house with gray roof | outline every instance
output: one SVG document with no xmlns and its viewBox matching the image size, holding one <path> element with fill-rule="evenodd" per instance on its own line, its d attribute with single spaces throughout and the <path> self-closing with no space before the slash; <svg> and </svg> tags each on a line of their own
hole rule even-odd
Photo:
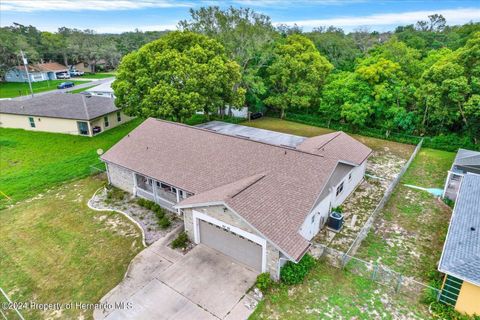
<svg viewBox="0 0 480 320">
<path fill-rule="evenodd" d="M 17 128 L 26 130 L 51 132 L 77 135 L 92 136 L 113 128 L 130 120 L 131 118 L 127 116 L 119 109 L 115 105 L 113 99 L 87 96 L 80 94 L 53 93 L 22 100 L 0 100 L 0 127 L 5 128 Z"/>
<path fill-rule="evenodd" d="M 323 138 L 315 137 L 305 139 L 295 147 L 274 144 L 245 137 L 149 118 L 100 157 L 105 163 L 110 184 L 136 196 L 148 199 L 177 214 L 183 219 L 186 233 L 194 243 L 205 245 L 218 251 L 256 272 L 269 272 L 273 278 L 278 278 L 281 266 L 287 261 L 298 262 L 309 249 L 311 239 L 324 227 L 332 208 L 339 206 L 363 179 L 368 158 L 373 150 L 342 132 L 328 134 Z"/>
<path fill-rule="evenodd" d="M 438 269 L 446 275 L 441 294 L 440 300 L 445 303 L 454 306 L 457 311 L 471 315 L 475 314 L 480 315 L 480 175 L 471 173 L 468 173 L 463 176 L 459 190 L 457 200 L 453 212 Z"/>
<path fill-rule="evenodd" d="M 471 150 L 463 149 L 459 149 L 457 153 L 454 161 L 448 173 L 447 179 L 445 184 L 444 189 L 443 197 L 447 198 L 451 200 L 455 201 L 457 196 L 461 180 L 463 176 L 467 173 L 473 173 L 480 174 L 480 152 Z"/>
</svg>

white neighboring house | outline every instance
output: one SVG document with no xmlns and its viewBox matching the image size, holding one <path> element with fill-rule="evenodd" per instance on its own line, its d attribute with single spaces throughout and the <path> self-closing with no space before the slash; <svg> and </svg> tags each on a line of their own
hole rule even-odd
<svg viewBox="0 0 480 320">
<path fill-rule="evenodd" d="M 56 80 L 58 74 L 68 74 L 68 68 L 65 66 L 56 62 L 50 62 L 48 63 L 43 63 L 28 65 L 28 70 L 31 82 L 36 82 L 48 80 Z M 27 82 L 28 78 L 24 66 L 17 66 L 6 72 L 5 77 L 5 82 Z"/>
<path fill-rule="evenodd" d="M 101 158 L 106 164 L 109 183 L 136 196 L 151 200 L 182 217 L 186 233 L 193 242 L 208 246 L 230 257 L 257 272 L 269 272 L 272 277 L 278 280 L 281 266 L 287 261 L 298 262 L 309 249 L 311 240 L 325 224 L 332 208 L 341 204 L 363 179 L 368 158 L 372 150 L 341 131 L 306 139 L 294 148 L 257 141 L 248 138 L 230 135 L 196 127 L 149 118 L 104 154 Z"/>
<path fill-rule="evenodd" d="M 106 97 L 111 98 L 115 98 L 114 93 L 114 92 L 111 86 L 114 80 L 110 80 L 112 81 L 105 82 L 99 85 L 89 89 L 84 92 L 93 96 Z"/>
</svg>

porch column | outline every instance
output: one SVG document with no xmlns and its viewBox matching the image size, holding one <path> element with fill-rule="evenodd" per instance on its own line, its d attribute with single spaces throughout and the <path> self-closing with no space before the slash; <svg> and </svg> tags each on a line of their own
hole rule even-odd
<svg viewBox="0 0 480 320">
<path fill-rule="evenodd" d="M 133 195 L 136 196 L 137 183 L 136 176 L 135 172 L 132 172 L 133 182 Z"/>
<path fill-rule="evenodd" d="M 180 201 L 180 192 L 178 188 L 176 188 L 176 195 L 177 203 L 181 202 Z M 177 208 L 177 213 L 180 214 L 180 210 L 181 209 Z"/>
<path fill-rule="evenodd" d="M 153 193 L 154 201 L 155 202 L 157 203 L 157 181 L 153 179 L 152 180 L 152 189 Z"/>
<path fill-rule="evenodd" d="M 444 189 L 443 193 L 442 198 L 445 198 L 446 193 L 449 183 L 452 172 L 449 169 L 446 181 L 444 188 Z"/>
</svg>

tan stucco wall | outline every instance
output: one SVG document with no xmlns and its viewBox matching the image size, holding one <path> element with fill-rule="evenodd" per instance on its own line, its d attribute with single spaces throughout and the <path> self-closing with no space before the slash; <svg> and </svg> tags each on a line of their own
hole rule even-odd
<svg viewBox="0 0 480 320">
<path fill-rule="evenodd" d="M 127 122 L 133 118 L 129 117 L 122 113 L 121 116 L 121 122 L 117 121 L 117 116 L 116 111 L 107 115 L 109 119 L 109 128 L 104 128 L 104 120 L 103 116 L 99 118 L 89 121 L 69 119 L 65 119 L 45 117 L 32 116 L 35 121 L 35 128 L 30 127 L 29 116 L 27 115 L 16 115 L 0 113 L 0 127 L 7 128 L 16 128 L 33 131 L 38 131 L 79 135 L 77 121 L 85 122 L 89 122 L 89 129 L 91 133 L 94 126 L 100 126 L 103 132 L 126 122 Z"/>
<path fill-rule="evenodd" d="M 108 117 L 109 121 L 109 126 L 106 128 L 104 125 L 104 116 L 95 119 L 90 121 L 91 128 L 97 126 L 101 127 L 102 131 L 103 132 L 110 129 L 127 122 L 131 120 L 133 118 L 126 116 L 122 111 L 121 116 L 121 122 L 117 121 L 117 114 L 118 113 L 114 112 L 107 115 L 106 116 Z"/>
<path fill-rule="evenodd" d="M 195 208 L 195 210 L 210 216 L 221 221 L 263 238 L 263 237 L 251 227 L 242 219 L 228 209 L 224 212 L 224 206 L 211 206 L 209 207 L 201 207 Z M 267 240 L 266 260 L 267 270 L 275 280 L 278 278 L 278 263 L 280 252 Z M 192 242 L 194 238 L 194 230 L 192 213 L 192 209 L 183 209 L 184 215 L 185 230 Z"/>
<path fill-rule="evenodd" d="M 16 128 L 33 131 L 42 131 L 58 133 L 71 134 L 78 134 L 77 120 L 75 120 L 32 116 L 35 121 L 35 128 L 30 127 L 29 116 L 24 115 L 20 115 L 4 114 L 0 113 L 0 127 L 7 128 Z"/>
<path fill-rule="evenodd" d="M 464 281 L 461 288 L 455 307 L 456 311 L 470 315 L 480 315 L 480 287 L 465 281 Z"/>
</svg>

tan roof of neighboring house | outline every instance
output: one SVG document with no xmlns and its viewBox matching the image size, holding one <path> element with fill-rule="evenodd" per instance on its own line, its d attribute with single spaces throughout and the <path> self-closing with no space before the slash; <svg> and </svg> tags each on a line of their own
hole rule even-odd
<svg viewBox="0 0 480 320">
<path fill-rule="evenodd" d="M 312 137 L 305 140 L 296 147 L 299 150 L 329 157 L 340 159 L 344 161 L 358 165 L 360 164 L 371 154 L 372 150 L 368 147 L 341 131 L 328 134 Z"/>
<path fill-rule="evenodd" d="M 252 226 L 293 259 L 298 260 L 308 248 L 309 244 L 298 232 L 305 218 L 309 213 L 338 163 L 338 159 L 334 157 L 327 157 L 296 150 L 214 132 L 208 130 L 149 118 L 104 154 L 101 158 L 107 162 L 111 162 L 190 192 L 196 194 L 182 201 L 179 206 L 184 206 L 214 202 L 224 202 Z"/>
<path fill-rule="evenodd" d="M 55 72 L 68 71 L 67 67 L 59 63 L 55 62 L 47 62 L 49 63 L 44 63 L 34 64 L 28 65 L 28 71 L 31 72 L 49 72 L 47 71 Z M 25 70 L 25 67 L 22 65 L 14 67 L 17 69 L 23 71 Z"/>
</svg>

